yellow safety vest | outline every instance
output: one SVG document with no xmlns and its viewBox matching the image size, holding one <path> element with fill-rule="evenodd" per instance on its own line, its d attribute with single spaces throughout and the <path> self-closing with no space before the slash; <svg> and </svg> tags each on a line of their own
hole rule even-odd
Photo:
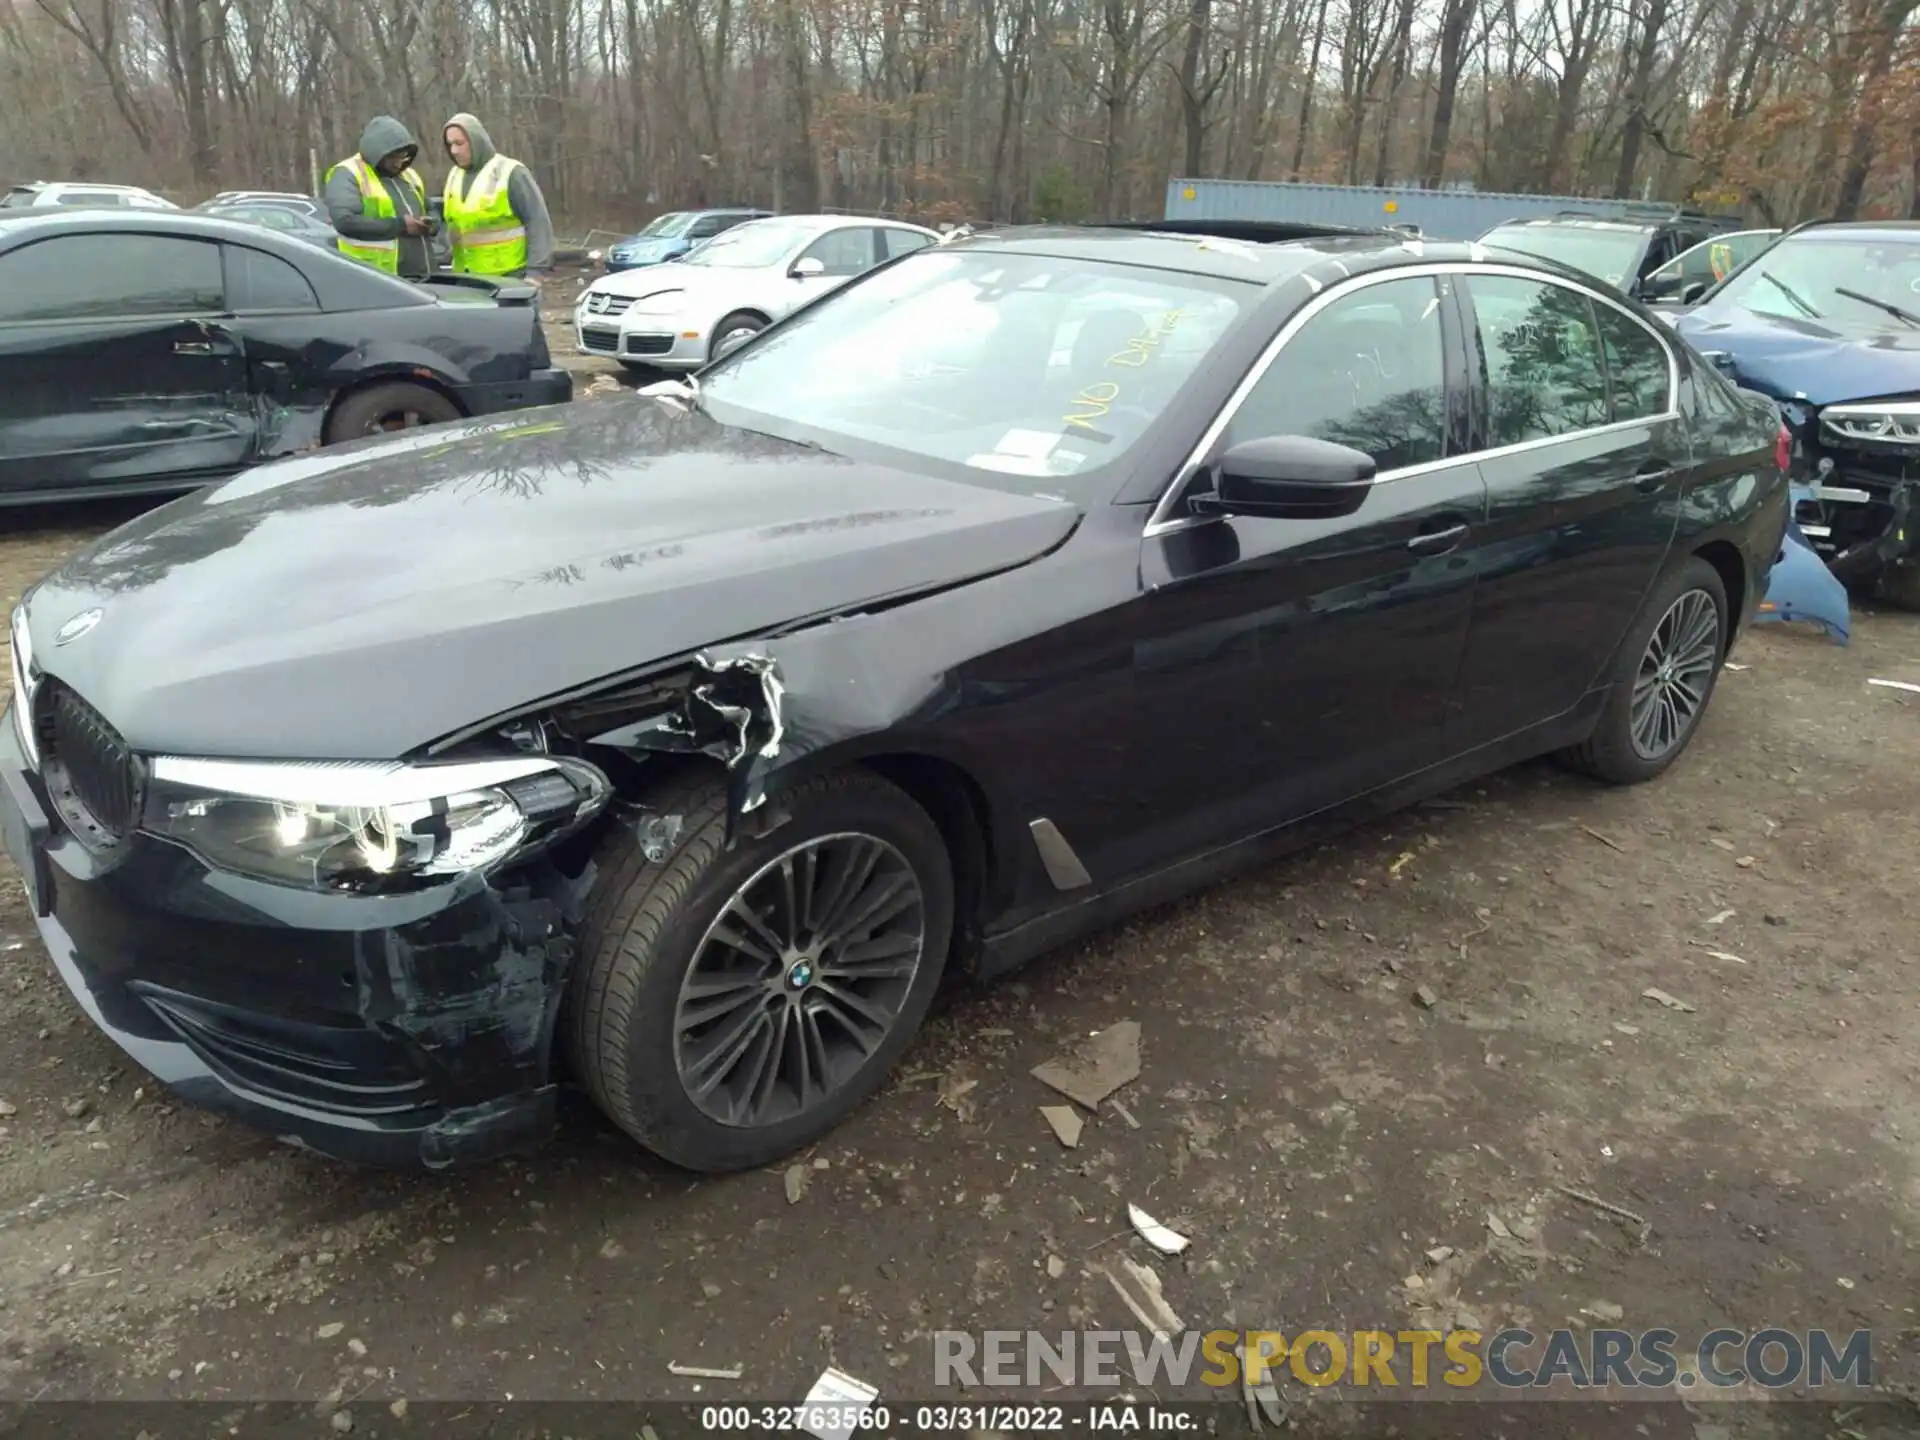
<svg viewBox="0 0 1920 1440">
<path fill-rule="evenodd" d="M 527 264 L 528 252 L 525 228 L 513 210 L 509 196 L 509 181 L 519 162 L 496 153 L 475 173 L 454 167 L 447 176 L 443 192 L 444 214 L 452 245 L 454 271 L 488 276 L 520 271 Z"/>
<path fill-rule="evenodd" d="M 399 218 L 391 197 L 380 177 L 361 155 L 356 154 L 328 169 L 326 180 L 330 182 L 334 172 L 344 167 L 353 175 L 362 198 L 362 214 L 389 219 Z M 399 239 L 377 240 L 353 238 L 342 234 L 337 237 L 338 249 L 348 257 L 391 275 L 398 275 Z M 426 215 L 425 182 L 411 166 L 399 178 L 417 194 L 421 216 Z"/>
</svg>

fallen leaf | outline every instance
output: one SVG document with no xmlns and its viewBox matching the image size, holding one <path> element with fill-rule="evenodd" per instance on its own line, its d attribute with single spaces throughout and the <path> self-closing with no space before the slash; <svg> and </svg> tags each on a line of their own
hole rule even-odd
<svg viewBox="0 0 1920 1440">
<path fill-rule="evenodd" d="M 1653 1000 L 1667 1008 L 1685 1013 L 1695 1013 L 1695 1007 L 1655 987 L 1650 987 L 1642 992 L 1642 997 Z"/>
</svg>

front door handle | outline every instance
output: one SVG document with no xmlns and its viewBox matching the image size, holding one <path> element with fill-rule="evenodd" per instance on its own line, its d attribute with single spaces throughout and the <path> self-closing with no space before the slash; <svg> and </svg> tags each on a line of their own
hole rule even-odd
<svg viewBox="0 0 1920 1440">
<path fill-rule="evenodd" d="M 1441 554 L 1456 548 L 1469 531 L 1467 523 L 1458 523 L 1447 528 L 1414 536 L 1407 541 L 1407 548 L 1419 554 Z"/>
<path fill-rule="evenodd" d="M 1637 471 L 1634 478 L 1634 488 L 1641 493 L 1653 493 L 1662 487 L 1667 480 L 1675 474 L 1676 467 L 1663 460 L 1648 461 Z"/>
</svg>

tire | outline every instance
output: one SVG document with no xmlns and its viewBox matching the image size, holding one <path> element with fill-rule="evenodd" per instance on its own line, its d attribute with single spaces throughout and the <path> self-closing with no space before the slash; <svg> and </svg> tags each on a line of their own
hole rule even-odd
<svg viewBox="0 0 1920 1440">
<path fill-rule="evenodd" d="M 1889 565 L 1883 574 L 1879 590 L 1886 603 L 1897 609 L 1908 612 L 1920 612 L 1920 561 Z"/>
<path fill-rule="evenodd" d="M 418 384 L 391 381 L 354 391 L 340 401 L 326 425 L 325 442 L 330 445 L 388 432 L 465 418 L 457 405 L 439 392 Z"/>
<path fill-rule="evenodd" d="M 1729 604 L 1718 571 L 1694 555 L 1658 582 L 1619 651 L 1607 702 L 1590 737 L 1561 756 L 1571 767 L 1611 785 L 1644 783 L 1664 772 L 1688 746 L 1712 697 L 1728 644 Z M 1665 712 L 1670 728 L 1635 740 L 1634 697 L 1645 668 L 1657 664 L 1656 637 L 1665 646 L 1678 643 L 1683 657 L 1679 673 L 1691 675 L 1690 691 L 1698 697 L 1690 712 L 1678 717 L 1670 710 Z M 1711 614 L 1712 635 L 1699 634 L 1697 646 L 1687 644 Z M 1666 690 L 1675 707 L 1684 706 L 1686 691 Z"/>
<path fill-rule="evenodd" d="M 735 333 L 742 332 L 748 335 L 756 334 L 767 327 L 768 322 L 757 314 L 743 311 L 729 314 L 715 326 L 709 350 L 709 361 L 718 359 L 722 353 L 722 343 Z"/>
<path fill-rule="evenodd" d="M 725 849 L 725 786 L 701 776 L 649 801 L 651 809 L 683 817 L 678 846 L 659 863 L 648 861 L 631 826 L 621 826 L 603 844 L 560 1028 L 567 1060 L 588 1093 L 607 1117 L 645 1148 L 691 1171 L 721 1172 L 767 1165 L 830 1131 L 873 1093 L 914 1038 L 940 981 L 953 925 L 954 887 L 950 858 L 935 822 L 904 790 L 857 768 L 814 779 L 782 798 L 785 822 Z M 871 981 L 832 970 L 850 958 L 833 944 L 815 952 L 819 973 L 799 974 L 808 954 L 788 948 L 777 965 L 749 954 L 709 935 L 741 894 L 769 930 L 783 930 L 779 909 L 760 906 L 783 893 L 781 857 L 793 856 L 796 881 L 813 876 L 812 894 L 825 904 L 855 836 L 866 837 L 877 882 L 909 875 L 918 886 L 918 941 L 910 976 Z M 738 1096 L 761 1093 L 752 1062 L 772 1054 L 772 1042 L 796 1036 L 822 1075 L 831 1045 L 840 1074 L 809 1104 L 800 1104 L 794 1080 L 807 1069 L 796 1050 L 782 1051 L 758 1116 Z M 841 1005 L 848 988 L 872 1013 L 890 1008 L 893 1017 L 864 1056 L 841 1044 L 851 1032 L 839 1015 L 858 1012 Z M 685 987 L 696 974 L 706 984 L 732 987 L 724 1000 L 707 999 L 708 1015 L 681 1015 Z M 911 936 L 891 937 L 886 954 L 851 957 L 862 967 L 896 966 Z M 731 1033 L 749 1037 L 736 1060 L 699 1065 L 727 1049 L 716 1038 Z M 687 1077 L 719 1080 L 703 1098 Z M 886 922 L 913 930 L 912 908 Z M 845 893 L 865 905 L 876 892 L 856 888 Z M 816 866 L 793 853 L 812 847 Z"/>
</svg>

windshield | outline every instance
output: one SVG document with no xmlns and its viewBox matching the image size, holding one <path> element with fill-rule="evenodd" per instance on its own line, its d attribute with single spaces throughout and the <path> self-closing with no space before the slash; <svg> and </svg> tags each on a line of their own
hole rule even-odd
<svg viewBox="0 0 1920 1440">
<path fill-rule="evenodd" d="M 1837 319 L 1899 327 L 1913 324 L 1894 314 L 1895 310 L 1920 319 L 1920 232 L 1913 239 L 1845 238 L 1815 234 L 1784 238 L 1725 282 L 1708 303 L 1715 311 L 1730 306 L 1761 315 L 1807 319 Z"/>
<path fill-rule="evenodd" d="M 821 232 L 817 227 L 777 220 L 742 223 L 708 240 L 681 259 L 683 264 L 735 268 L 754 268 L 776 264 L 795 246 Z"/>
<path fill-rule="evenodd" d="M 1633 229 L 1606 229 L 1567 225 L 1526 224 L 1497 227 L 1482 237 L 1480 243 L 1566 264 L 1620 288 L 1632 283 L 1647 241 L 1644 233 Z"/>
<path fill-rule="evenodd" d="M 693 223 L 693 214 L 689 212 L 669 212 L 658 217 L 638 233 L 638 238 L 676 238 Z"/>
<path fill-rule="evenodd" d="M 1167 410 L 1179 390 L 1258 290 L 1242 282 L 1052 257 L 924 250 L 851 285 L 829 301 L 806 310 L 701 375 L 701 395 L 719 419 L 738 406 L 741 425 L 831 441 L 838 435 L 993 474 L 1029 477 L 1069 476 L 1096 469 L 1126 455 Z"/>
</svg>

